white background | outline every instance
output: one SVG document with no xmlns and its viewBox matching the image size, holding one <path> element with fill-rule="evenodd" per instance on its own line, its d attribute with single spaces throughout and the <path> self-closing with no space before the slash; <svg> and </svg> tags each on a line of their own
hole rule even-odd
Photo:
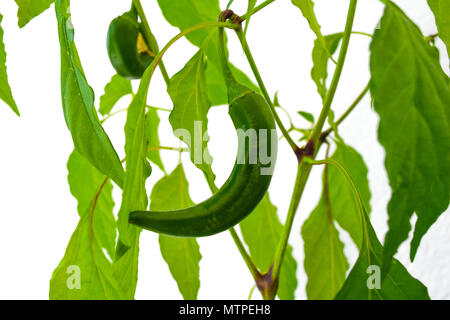
<svg viewBox="0 0 450 320">
<path fill-rule="evenodd" d="M 70 135 L 64 121 L 60 98 L 59 75 L 59 47 L 54 6 L 20 30 L 17 25 L 15 1 L 0 1 L 0 11 L 4 16 L 3 24 L 9 80 L 22 117 L 18 117 L 0 100 L 0 299 L 47 299 L 51 274 L 61 259 L 71 235 L 78 222 L 75 199 L 71 196 L 67 182 L 66 161 L 73 147 Z M 321 102 L 314 83 L 310 80 L 311 54 L 314 37 L 300 11 L 287 0 L 278 0 L 252 18 L 248 34 L 249 43 L 271 96 L 278 90 L 281 103 L 293 116 L 297 125 L 309 125 L 294 114 L 300 109 L 319 115 Z M 130 0 L 71 1 L 76 41 L 86 75 L 96 94 L 96 106 L 105 85 L 115 73 L 109 63 L 105 46 L 105 38 L 109 22 L 115 17 L 128 9 Z M 200 265 L 201 281 L 199 299 L 246 299 L 253 284 L 250 275 L 227 232 L 199 240 L 202 257 Z M 372 221 L 382 241 L 387 228 L 386 206 L 390 196 L 390 190 L 383 164 L 385 152 L 376 140 L 377 116 L 370 108 L 370 100 L 367 96 L 339 130 L 342 137 L 362 154 L 369 168 L 369 178 L 372 195 Z M 446 212 L 424 238 L 414 263 L 408 262 L 409 244 L 403 244 L 397 256 L 411 273 L 427 286 L 432 298 L 450 299 L 450 278 L 448 274 L 450 262 L 450 217 Z M 156 235 L 146 231 L 142 232 L 137 299 L 180 299 L 181 295 L 160 254 Z M 355 34 L 351 41 L 348 57 L 333 107 L 338 117 L 365 86 L 368 80 L 369 38 Z M 236 141 L 226 107 L 214 107 L 209 114 L 210 149 L 214 159 L 213 167 L 219 186 L 225 181 L 234 163 Z M 304 299 L 306 279 L 303 269 L 303 244 L 300 235 L 300 226 L 317 203 L 320 192 L 320 169 L 316 168 L 312 173 L 300 205 L 290 241 L 294 248 L 294 255 L 299 265 L 297 299 Z M 277 207 L 280 220 L 284 221 L 294 181 L 296 162 L 284 140 L 280 145 L 277 167 L 270 190 L 272 200 Z M 317 0 L 315 8 L 324 34 L 343 31 L 349 0 Z M 419 26 L 426 36 L 436 32 L 434 19 L 424 0 L 395 0 Z M 384 9 L 378 0 L 360 0 L 354 30 L 372 33 Z M 154 33 L 161 47 L 179 31 L 164 21 L 156 0 L 143 2 Z M 167 54 L 164 59 L 170 75 L 178 71 L 197 50 L 185 40 L 180 40 Z M 183 160 L 190 183 L 191 198 L 197 202 L 209 197 L 209 190 L 201 174 L 184 156 Z M 171 108 L 171 104 L 159 71 L 151 82 L 149 104 Z M 107 122 L 106 129 L 121 157 L 123 153 L 123 127 L 126 114 L 121 114 Z M 251 73 L 234 35 L 230 33 L 231 60 L 247 73 Z M 178 146 L 167 120 L 168 113 L 160 112 L 162 145 Z M 163 150 L 162 155 L 169 172 L 176 166 L 178 154 Z M 358 252 L 346 233 L 341 233 L 352 265 Z M 238 14 L 244 14 L 247 1 L 236 0 L 232 7 Z M 148 189 L 163 175 L 154 165 L 154 172 L 149 180 Z M 129 99 L 125 98 L 117 105 L 117 109 L 128 106 Z M 442 66 L 449 65 L 443 48 Z M 120 193 L 116 192 L 116 211 L 120 202 Z M 221 1 L 221 8 L 225 7 L 227 1 Z M 256 291 L 253 298 L 261 298 Z"/>
</svg>

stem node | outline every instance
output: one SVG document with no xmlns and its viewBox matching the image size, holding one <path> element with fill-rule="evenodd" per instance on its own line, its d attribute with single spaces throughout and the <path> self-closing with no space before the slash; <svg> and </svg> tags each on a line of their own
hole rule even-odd
<svg viewBox="0 0 450 320">
<path fill-rule="evenodd" d="M 229 20 L 234 24 L 239 25 L 240 29 L 242 26 L 242 22 L 244 21 L 240 16 L 236 14 L 230 9 L 226 9 L 220 13 L 218 20 L 220 22 L 225 22 L 228 20 Z"/>
<path fill-rule="evenodd" d="M 313 140 L 309 140 L 305 146 L 306 147 L 299 148 L 298 146 L 294 151 L 297 157 L 298 163 L 301 163 L 304 158 L 306 157 L 313 158 L 315 153 L 314 141 Z"/>
<path fill-rule="evenodd" d="M 270 268 L 266 273 L 258 275 L 255 279 L 256 284 L 258 289 L 261 293 L 265 301 L 266 300 L 272 300 L 275 298 L 278 288 L 278 282 L 279 284 L 278 278 L 273 278 L 273 263 Z"/>
</svg>

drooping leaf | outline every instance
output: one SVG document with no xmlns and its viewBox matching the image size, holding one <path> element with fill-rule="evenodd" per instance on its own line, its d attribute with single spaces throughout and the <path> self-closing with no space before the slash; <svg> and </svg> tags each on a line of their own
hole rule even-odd
<svg viewBox="0 0 450 320">
<path fill-rule="evenodd" d="M 178 73 L 171 78 L 168 88 L 168 92 L 173 102 L 174 106 L 169 118 L 170 123 L 175 133 L 189 147 L 192 162 L 203 172 L 210 185 L 214 183 L 215 176 L 211 168 L 212 159 L 208 151 L 206 137 L 208 119 L 207 114 L 210 107 L 209 99 L 207 94 L 205 74 L 205 61 L 203 51 L 199 50 Z"/>
<path fill-rule="evenodd" d="M 336 296 L 336 300 L 426 300 L 430 299 L 428 293 L 427 288 L 418 280 L 411 276 L 403 265 L 395 259 L 392 259 L 391 266 L 383 282 L 381 275 L 381 268 L 383 257 L 383 247 L 379 241 L 366 213 L 365 214 L 364 222 L 366 229 L 364 233 L 363 243 L 358 259 L 352 269 L 342 288 Z"/>
<path fill-rule="evenodd" d="M 0 99 L 4 101 L 16 114 L 20 116 L 20 114 L 12 95 L 11 89 L 9 85 L 6 66 L 6 55 L 5 46 L 3 41 L 3 37 L 4 33 L 2 28 L 0 25 Z M 0 13 L 0 24 L 4 18 Z"/>
<path fill-rule="evenodd" d="M 71 238 L 63 258 L 53 273 L 50 283 L 50 299 L 123 299 L 124 295 L 113 275 L 111 262 L 106 258 L 103 252 L 104 247 L 111 257 L 115 243 L 115 222 L 112 210 L 114 205 L 112 198 L 112 184 L 105 180 L 105 176 L 96 169 L 75 150 L 71 155 L 68 162 L 68 180 L 71 192 L 78 202 L 78 211 L 80 218 L 78 225 Z"/>
<path fill-rule="evenodd" d="M 68 181 L 70 188 L 71 194 L 77 199 L 78 203 L 77 209 L 80 217 L 86 213 L 91 205 L 93 197 L 106 177 L 101 173 L 76 151 L 74 150 L 70 156 L 67 164 L 68 170 Z M 113 214 L 114 202 L 112 198 L 112 184 L 108 181 L 104 185 L 100 194 L 96 201 L 96 209 L 94 217 L 94 229 L 93 231 L 101 246 L 105 248 L 111 258 L 114 258 L 114 253 L 116 234 L 116 222 Z"/>
<path fill-rule="evenodd" d="M 147 158 L 161 169 L 165 174 L 166 172 L 163 162 L 162 162 L 159 149 L 157 149 L 160 145 L 158 131 L 160 119 L 156 110 L 151 108 L 147 112 L 146 117 L 145 132 L 147 140 L 148 146 Z"/>
<path fill-rule="evenodd" d="M 175 1 L 169 0 L 158 0 L 158 3 L 166 20 L 172 25 L 182 30 L 194 25 L 204 22 L 212 21 L 216 21 L 220 13 L 219 0 L 202 1 L 190 0 L 179 0 Z M 208 58 L 208 69 L 206 73 L 206 80 L 208 85 L 215 84 L 212 88 L 208 87 L 208 93 L 212 105 L 219 105 L 227 103 L 226 86 L 220 70 L 220 63 L 217 45 L 217 28 L 210 28 L 212 29 L 199 30 L 188 35 L 187 38 L 191 43 L 203 49 L 204 53 Z M 233 74 L 239 82 L 256 91 L 259 90 L 244 73 L 230 63 Z M 178 13 L 183 12 L 183 14 Z"/>
<path fill-rule="evenodd" d="M 184 299 L 197 299 L 198 291 L 200 287 L 199 268 L 199 264 L 201 256 L 198 244 L 195 238 L 172 237 L 170 236 L 160 235 L 159 240 L 161 253 L 168 266 L 173 277 L 177 283 L 179 289 Z M 154 185 L 150 198 L 150 209 L 157 211 L 174 210 L 191 206 L 194 204 L 189 195 L 188 184 L 181 163 L 171 174 L 164 177 Z"/>
<path fill-rule="evenodd" d="M 389 229 L 385 239 L 385 262 L 389 263 L 390 259 L 396 252 L 399 246 L 407 237 L 410 230 L 410 218 L 415 211 L 417 218 L 409 257 L 414 258 L 421 239 L 430 227 L 448 206 L 450 191 L 450 115 L 450 94 L 449 79 L 441 69 L 437 50 L 428 45 L 418 27 L 392 2 L 388 2 L 379 28 L 375 32 L 371 46 L 371 90 L 374 101 L 374 107 L 380 118 L 377 138 L 386 150 L 385 164 L 392 191 L 392 195 L 388 205 Z"/>
<path fill-rule="evenodd" d="M 435 17 L 437 28 L 438 28 L 439 36 L 445 44 L 447 48 L 448 54 L 450 58 L 450 2 L 446 0 L 427 0 L 430 7 Z"/>
<path fill-rule="evenodd" d="M 269 270 L 282 232 L 283 227 L 277 215 L 277 209 L 270 201 L 269 195 L 267 193 L 254 211 L 245 219 L 240 223 L 240 227 L 244 240 L 248 247 L 252 258 L 258 268 L 264 272 Z M 295 298 L 295 290 L 297 286 L 297 281 L 296 274 L 297 264 L 292 254 L 292 247 L 288 245 L 285 257 L 281 268 L 280 275 L 279 285 L 277 294 L 280 299 L 287 300 L 291 300 Z"/>
<path fill-rule="evenodd" d="M 152 64 L 143 74 L 138 90 L 129 107 L 125 127 L 125 144 L 126 168 L 125 181 L 122 196 L 122 201 L 118 216 L 118 223 L 119 237 L 113 269 L 114 274 L 126 296 L 127 299 L 133 299 L 136 290 L 137 280 L 139 249 L 139 238 L 141 229 L 128 223 L 128 218 L 130 211 L 137 210 L 146 210 L 148 201 L 145 187 L 145 183 L 151 172 L 151 167 L 146 158 L 148 149 L 145 131 L 145 113 L 146 109 L 148 92 L 152 73 L 151 74 Z"/>
<path fill-rule="evenodd" d="M 134 295 L 136 291 L 138 267 L 139 249 L 139 237 L 142 229 L 128 224 L 128 216 L 131 210 L 145 210 L 147 207 L 147 199 L 145 187 L 145 181 L 151 172 L 151 168 L 146 159 L 147 144 L 142 131 L 145 129 L 141 126 L 145 120 L 138 110 L 140 104 L 132 102 L 128 111 L 127 122 L 125 126 L 125 137 L 126 141 L 125 146 L 127 161 L 127 169 L 125 177 L 125 184 L 122 195 L 122 201 L 119 212 L 119 219 L 118 223 L 119 233 L 119 238 L 115 258 L 113 265 L 113 273 L 125 295 L 126 299 L 134 299 Z M 135 100 L 140 98 L 136 95 Z"/>
<path fill-rule="evenodd" d="M 349 233 L 359 248 L 362 240 L 361 222 L 359 209 L 355 202 L 353 192 L 344 175 L 334 166 L 329 165 L 324 169 L 323 184 L 323 190 L 319 203 L 303 226 L 302 235 L 304 240 L 305 254 L 304 264 L 308 279 L 306 290 L 309 299 L 333 299 L 344 283 L 346 272 L 349 266 L 343 251 L 344 246 L 339 237 L 339 232 L 335 225 L 335 221 L 339 223 L 341 227 Z M 366 208 L 370 212 L 370 193 L 367 176 L 367 168 L 362 158 L 357 151 L 340 141 L 336 141 L 336 149 L 331 158 L 345 166 L 352 177 L 359 191 L 362 200 Z"/>
<path fill-rule="evenodd" d="M 329 58 L 329 54 L 334 54 L 336 51 L 339 44 L 342 39 L 343 33 L 335 33 L 324 37 L 325 46 L 317 39 L 315 40 L 313 49 L 312 53 L 313 67 L 311 71 L 311 76 L 313 80 L 316 84 L 318 91 L 323 100 L 325 98 L 327 91 L 326 81 L 328 76 L 328 70 L 327 70 Z"/>
<path fill-rule="evenodd" d="M 326 181 L 328 174 L 326 168 L 324 174 L 324 188 L 319 202 L 317 206 L 303 225 L 302 230 L 302 235 L 304 242 L 304 252 L 305 256 L 304 265 L 305 271 L 308 277 L 306 289 L 308 299 L 315 300 L 326 300 L 333 299 L 342 286 L 345 280 L 346 272 L 350 267 L 344 254 L 344 245 L 339 238 L 339 233 L 336 228 L 333 215 L 335 209 L 332 205 L 329 193 L 329 188 L 333 186 L 333 181 Z"/>
<path fill-rule="evenodd" d="M 328 166 L 329 193 L 330 201 L 333 212 L 333 218 L 338 222 L 341 227 L 349 233 L 355 244 L 360 248 L 362 235 L 359 210 L 354 200 L 352 190 L 342 173 L 335 166 Z M 371 195 L 367 178 L 368 170 L 362 157 L 356 150 L 340 141 L 336 141 L 336 149 L 331 158 L 342 164 L 348 171 L 355 183 L 367 213 L 369 215 L 371 210 L 370 201 Z"/>
<path fill-rule="evenodd" d="M 56 0 L 56 12 L 58 23 L 59 40 L 61 49 L 61 86 L 62 102 L 65 119 L 68 127 L 72 135 L 75 149 L 96 167 L 100 171 L 109 177 L 121 187 L 123 186 L 124 172 L 118 156 L 106 133 L 99 122 L 98 117 L 94 105 L 94 94 L 92 89 L 89 85 L 84 74 L 74 41 L 74 29 L 71 22 L 70 11 L 70 0 Z"/>
<path fill-rule="evenodd" d="M 14 0 L 18 6 L 18 24 L 20 28 L 24 27 L 27 23 L 35 17 L 39 15 L 50 7 L 50 5 L 56 0 Z"/>
<path fill-rule="evenodd" d="M 151 168 L 146 158 L 148 149 L 148 144 L 145 131 L 146 118 L 145 116 L 147 96 L 150 82 L 150 74 L 148 69 L 143 76 L 137 93 L 130 105 L 128 109 L 125 127 L 125 144 L 126 168 L 125 181 L 122 196 L 122 201 L 118 216 L 118 220 L 119 240 L 126 246 L 132 245 L 131 238 L 128 237 L 130 229 L 133 230 L 137 228 L 129 224 L 128 221 L 129 212 L 135 210 L 146 210 L 147 206 L 147 198 L 145 186 L 145 181 L 151 173 Z"/>
<path fill-rule="evenodd" d="M 114 106 L 122 97 L 132 93 L 132 88 L 131 81 L 116 74 L 111 79 L 109 83 L 105 86 L 104 93 L 100 98 L 100 103 L 99 112 L 103 115 L 109 114 Z"/>
<path fill-rule="evenodd" d="M 335 299 L 358 299 L 365 300 L 378 299 L 389 300 L 394 299 L 398 300 L 417 299 L 429 299 L 428 293 L 426 287 L 419 281 L 410 275 L 408 272 L 399 262 L 392 258 L 390 265 L 392 266 L 383 278 L 381 274 L 381 268 L 383 261 L 383 248 L 377 237 L 365 208 L 365 204 L 357 183 L 352 177 L 347 167 L 335 159 L 331 159 L 328 164 L 338 170 L 345 179 L 353 194 L 353 201 L 358 208 L 362 237 L 359 242 L 360 253 L 357 261 L 353 267 L 342 288 L 337 295 Z"/>
</svg>

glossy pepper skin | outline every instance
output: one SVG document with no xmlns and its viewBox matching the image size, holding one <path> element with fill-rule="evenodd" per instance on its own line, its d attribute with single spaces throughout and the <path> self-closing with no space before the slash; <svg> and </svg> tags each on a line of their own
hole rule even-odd
<svg viewBox="0 0 450 320">
<path fill-rule="evenodd" d="M 276 136 L 275 123 L 272 113 L 264 98 L 258 93 L 252 91 L 236 81 L 229 67 L 224 42 L 223 28 L 219 28 L 219 46 L 221 55 L 222 69 L 227 88 L 229 107 L 229 113 L 236 130 L 240 129 L 247 133 L 250 128 L 256 132 L 257 142 L 251 145 L 254 149 L 250 149 L 250 144 L 246 143 L 247 139 L 239 139 L 238 157 L 230 176 L 221 188 L 207 200 L 188 208 L 169 211 L 141 211 L 131 212 L 129 216 L 129 222 L 142 228 L 163 234 L 186 237 L 198 237 L 212 235 L 226 230 L 237 224 L 251 213 L 262 199 L 268 190 L 272 175 L 267 173 L 267 168 L 274 168 L 278 141 Z M 265 164 L 261 162 L 260 154 L 271 156 L 271 161 Z M 260 135 L 260 131 L 266 131 L 267 139 Z M 260 143 L 262 137 L 265 143 Z M 254 159 L 255 151 L 258 156 Z M 259 150 L 261 147 L 266 150 Z"/>
<path fill-rule="evenodd" d="M 149 211 L 139 211 L 130 213 L 129 222 L 142 228 L 156 232 L 173 236 L 194 237 L 209 236 L 227 230 L 238 223 L 252 212 L 267 192 L 272 175 L 262 175 L 260 170 L 268 166 L 262 164 L 259 160 L 254 164 L 249 164 L 249 148 L 244 146 L 240 145 L 241 150 L 245 150 L 245 164 L 236 163 L 228 179 L 218 191 L 207 200 L 189 208 L 163 212 Z M 268 129 L 268 154 L 275 149 L 271 144 L 270 137 L 271 129 L 275 129 L 275 124 L 270 109 L 261 94 L 249 91 L 230 103 L 229 113 L 236 129 L 255 129 L 258 133 L 259 129 Z"/>
<path fill-rule="evenodd" d="M 112 65 L 118 74 L 128 79 L 140 79 L 142 76 L 145 70 L 151 63 L 153 59 L 147 52 L 139 52 L 138 47 L 138 39 L 140 36 L 140 26 L 137 20 L 136 12 L 130 11 L 114 19 L 110 24 L 107 35 L 107 51 Z"/>
</svg>

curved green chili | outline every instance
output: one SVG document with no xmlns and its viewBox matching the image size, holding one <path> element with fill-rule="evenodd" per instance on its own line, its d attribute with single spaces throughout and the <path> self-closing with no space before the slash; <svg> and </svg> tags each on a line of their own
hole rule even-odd
<svg viewBox="0 0 450 320">
<path fill-rule="evenodd" d="M 238 158 L 228 179 L 218 191 L 208 199 L 192 207 L 170 211 L 138 211 L 130 213 L 129 222 L 142 228 L 156 232 L 175 236 L 196 237 L 212 235 L 227 230 L 238 223 L 250 214 L 262 199 L 267 191 L 271 180 L 277 147 L 276 129 L 272 113 L 264 98 L 259 94 L 238 83 L 234 78 L 230 70 L 226 56 L 224 44 L 223 28 L 219 28 L 219 45 L 221 54 L 222 68 L 227 86 L 229 105 L 229 114 L 238 133 L 249 134 L 244 136 L 256 137 L 256 141 L 251 138 L 248 148 L 245 139 L 239 139 Z M 260 155 L 270 156 L 270 161 L 263 161 Z"/>
</svg>

